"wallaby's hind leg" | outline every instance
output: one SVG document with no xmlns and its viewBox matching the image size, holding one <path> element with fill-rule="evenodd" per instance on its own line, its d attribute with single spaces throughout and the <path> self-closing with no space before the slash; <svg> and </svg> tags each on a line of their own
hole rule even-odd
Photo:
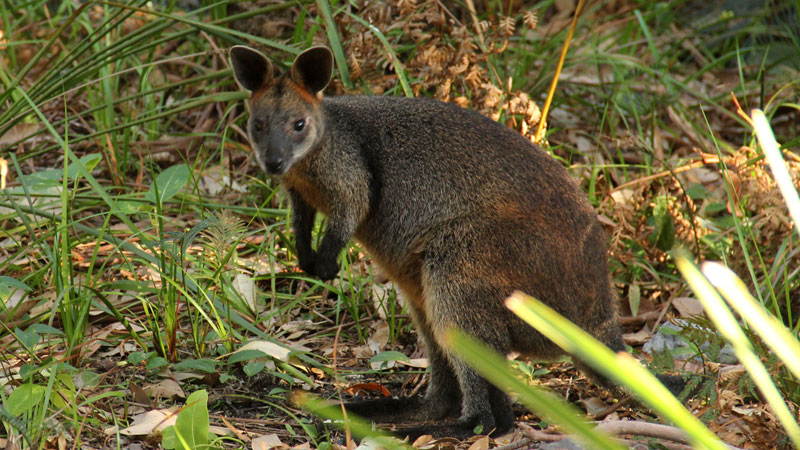
<svg viewBox="0 0 800 450">
<path fill-rule="evenodd" d="M 463 330 L 501 354 L 505 354 L 510 346 L 510 329 L 503 318 L 511 316 L 503 307 L 504 294 L 488 283 L 482 282 L 476 274 L 465 273 L 464 269 L 469 270 L 468 263 L 468 259 L 450 257 L 429 263 L 423 276 L 426 300 L 425 307 L 434 339 L 438 342 L 443 342 L 445 332 L 453 327 Z M 507 395 L 484 379 L 466 363 L 445 350 L 450 364 L 454 371 L 462 394 L 461 413 L 456 422 L 431 424 L 398 431 L 398 435 L 409 435 L 413 437 L 425 434 L 463 438 L 473 435 L 477 426 L 481 433 L 503 434 L 513 427 L 513 412 Z M 453 266 L 442 264 L 447 261 L 457 261 Z"/>
<path fill-rule="evenodd" d="M 456 377 L 445 353 L 441 347 L 433 338 L 433 333 L 430 326 L 418 312 L 411 307 L 412 316 L 425 346 L 430 370 L 429 384 L 426 394 L 422 396 L 395 398 L 383 398 L 352 402 L 345 405 L 348 411 L 378 423 L 400 423 L 421 422 L 431 420 L 439 420 L 449 417 L 456 417 L 460 414 L 462 400 L 459 385 L 456 381 Z"/>
<path fill-rule="evenodd" d="M 422 435 L 432 435 L 436 437 L 453 437 L 459 439 L 466 439 L 477 432 L 483 434 L 487 434 L 491 432 L 493 436 L 504 434 L 512 428 L 514 423 L 514 418 L 509 397 L 501 390 L 492 385 L 482 378 L 470 367 L 462 361 L 454 361 L 455 365 L 459 374 L 458 383 L 462 386 L 469 386 L 469 391 L 464 397 L 461 416 L 457 420 L 425 424 L 418 426 L 398 429 L 395 434 L 401 437 L 409 437 L 411 441 Z"/>
</svg>

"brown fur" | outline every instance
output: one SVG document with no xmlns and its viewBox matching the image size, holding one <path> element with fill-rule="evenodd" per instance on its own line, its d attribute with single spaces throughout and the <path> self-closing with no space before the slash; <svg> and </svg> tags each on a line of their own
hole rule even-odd
<svg viewBox="0 0 800 450">
<path fill-rule="evenodd" d="M 615 350 L 624 350 L 606 266 L 605 236 L 590 203 L 562 165 L 515 132 L 472 111 L 432 100 L 351 96 L 316 100 L 333 72 L 330 51 L 315 47 L 298 56 L 290 75 L 273 75 L 268 60 L 253 50 L 235 46 L 231 53 L 235 75 L 242 86 L 258 93 L 251 98 L 249 133 L 258 159 L 267 171 L 279 177 L 291 197 L 300 266 L 306 271 L 327 280 L 338 273 L 337 256 L 352 237 L 361 243 L 409 300 L 409 310 L 429 354 L 431 377 L 428 391 L 423 398 L 379 400 L 349 404 L 348 409 L 380 422 L 435 421 L 454 416 L 456 421 L 428 424 L 404 430 L 403 434 L 428 434 L 466 437 L 480 424 L 485 432 L 506 432 L 514 425 L 509 398 L 448 351 L 442 342 L 445 330 L 457 326 L 503 354 L 515 351 L 540 358 L 558 356 L 558 348 L 506 309 L 502 301 L 517 289 L 540 299 Z M 316 251 L 311 248 L 311 227 L 317 210 L 330 217 L 324 238 Z"/>
</svg>

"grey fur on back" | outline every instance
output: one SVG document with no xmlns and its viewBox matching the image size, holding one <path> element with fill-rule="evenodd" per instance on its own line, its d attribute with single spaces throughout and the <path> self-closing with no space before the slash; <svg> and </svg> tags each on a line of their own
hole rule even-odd
<svg viewBox="0 0 800 450">
<path fill-rule="evenodd" d="M 421 260 L 431 260 L 434 252 L 463 249 L 462 262 L 470 262 L 481 268 L 472 272 L 472 278 L 487 278 L 505 297 L 516 289 L 537 297 L 584 328 L 609 327 L 616 319 L 607 278 L 604 232 L 583 193 L 558 161 L 517 133 L 473 111 L 429 99 L 348 96 L 324 98 L 322 102 L 329 136 L 322 151 L 356 153 L 334 158 L 356 160 L 368 175 L 369 211 L 354 235 L 394 280 L 401 277 Z M 556 350 L 494 299 L 486 306 L 515 327 L 513 335 L 503 349 L 550 357 Z M 321 185 L 358 184 L 364 181 L 339 171 Z"/>
</svg>

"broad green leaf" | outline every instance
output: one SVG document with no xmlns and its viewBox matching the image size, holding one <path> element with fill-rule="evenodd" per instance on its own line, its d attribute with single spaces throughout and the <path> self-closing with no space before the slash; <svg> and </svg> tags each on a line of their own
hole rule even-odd
<svg viewBox="0 0 800 450">
<path fill-rule="evenodd" d="M 63 174 L 63 170 L 57 169 L 47 169 L 34 172 L 28 175 L 24 175 L 20 178 L 20 182 L 32 193 L 36 193 L 48 187 L 58 186 Z"/>
<path fill-rule="evenodd" d="M 170 450 L 175 449 L 178 441 L 175 434 L 175 425 L 170 425 L 162 431 L 162 441 L 161 446 L 165 449 Z"/>
<path fill-rule="evenodd" d="M 4 285 L 12 288 L 21 289 L 27 291 L 31 291 L 31 288 L 23 282 L 7 276 L 0 276 L 0 285 Z"/>
<path fill-rule="evenodd" d="M 127 359 L 128 363 L 129 363 L 133 365 L 137 365 L 146 360 L 148 355 L 146 353 L 139 351 L 134 351 L 129 354 Z"/>
<path fill-rule="evenodd" d="M 632 316 L 637 316 L 639 309 L 641 297 L 641 293 L 640 286 L 634 282 L 629 287 L 629 304 Z"/>
<path fill-rule="evenodd" d="M 289 363 L 290 359 L 291 350 L 273 342 L 262 340 L 250 340 L 239 348 L 229 359 L 229 362 L 236 354 L 252 350 L 256 350 L 277 360 Z M 249 351 L 247 354 L 252 355 Z M 240 362 L 242 359 L 238 359 Z M 251 359 L 252 357 L 247 358 Z"/>
<path fill-rule="evenodd" d="M 13 416 L 19 416 L 41 402 L 47 389 L 43 386 L 28 383 L 30 384 L 24 384 L 16 388 L 8 397 L 4 403 L 5 409 Z"/>
<path fill-rule="evenodd" d="M 59 186 L 63 175 L 63 169 L 57 169 L 47 169 L 34 172 L 28 175 L 23 175 L 20 181 L 31 191 L 36 193 L 43 189 L 48 187 Z M 89 173 L 98 165 L 102 158 L 101 154 L 93 153 L 82 157 L 78 159 Z M 78 165 L 71 163 L 67 169 L 67 178 L 73 180 L 79 180 L 81 177 L 81 171 Z"/>
<path fill-rule="evenodd" d="M 687 195 L 694 200 L 699 200 L 711 197 L 711 193 L 706 187 L 699 183 L 691 183 L 686 190 Z"/>
<path fill-rule="evenodd" d="M 668 210 L 667 199 L 665 196 L 659 196 L 656 200 L 653 210 L 654 230 L 650 237 L 650 241 L 656 245 L 660 249 L 665 251 L 669 250 L 673 247 L 675 239 L 675 229 L 673 219 Z"/>
<path fill-rule="evenodd" d="M 18 341 L 24 346 L 28 349 L 32 349 L 39 341 L 40 337 L 36 330 L 30 327 L 27 330 L 15 329 L 14 333 Z"/>
<path fill-rule="evenodd" d="M 244 350 L 239 350 L 230 355 L 228 359 L 228 363 L 235 363 L 252 360 L 253 359 L 263 358 L 267 357 L 266 353 L 260 350 L 252 349 L 246 349 Z"/>
<path fill-rule="evenodd" d="M 120 212 L 128 215 L 136 213 L 140 211 L 143 205 L 147 205 L 141 202 L 127 201 L 117 201 L 117 207 Z"/>
<path fill-rule="evenodd" d="M 190 171 L 187 165 L 184 163 L 169 167 L 163 171 L 156 177 L 155 182 L 150 188 L 146 195 L 146 199 L 153 203 L 162 203 L 170 199 L 183 189 L 190 177 Z M 156 184 L 158 189 L 158 199 L 156 196 Z"/>
<path fill-rule="evenodd" d="M 29 328 L 29 330 L 33 330 L 40 334 L 52 334 L 60 336 L 64 334 L 63 331 L 51 326 L 44 324 L 32 324 Z"/>
<path fill-rule="evenodd" d="M 378 362 L 393 361 L 399 361 L 410 362 L 409 358 L 404 354 L 400 352 L 396 351 L 385 351 L 377 354 L 370 358 L 370 363 Z"/>
<path fill-rule="evenodd" d="M 207 391 L 200 390 L 193 393 L 187 398 L 186 405 L 179 413 L 175 424 L 176 444 L 176 448 L 180 448 L 190 450 L 206 448 L 208 444 L 209 422 L 209 418 L 207 406 L 208 396 Z"/>
<path fill-rule="evenodd" d="M 188 359 L 175 364 L 173 367 L 174 370 L 185 370 L 200 371 L 206 373 L 214 373 L 216 369 L 214 361 L 209 359 Z"/>
<path fill-rule="evenodd" d="M 87 172 L 91 172 L 98 164 L 102 160 L 102 155 L 99 153 L 95 153 L 89 154 L 78 159 L 83 164 L 87 171 Z M 67 169 L 67 175 L 69 179 L 78 180 L 80 179 L 80 174 L 79 167 L 73 164 L 70 164 Z"/>
<path fill-rule="evenodd" d="M 244 373 L 248 376 L 253 376 L 259 373 L 266 367 L 266 363 L 263 361 L 251 361 L 244 365 L 243 369 Z"/>
<path fill-rule="evenodd" d="M 146 365 L 145 365 L 148 370 L 154 370 L 169 364 L 167 360 L 162 357 L 153 357 L 147 361 Z"/>
</svg>

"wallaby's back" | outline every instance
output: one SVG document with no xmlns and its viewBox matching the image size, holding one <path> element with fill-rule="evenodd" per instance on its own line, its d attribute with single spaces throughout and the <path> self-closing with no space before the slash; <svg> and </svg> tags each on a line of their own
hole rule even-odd
<svg viewBox="0 0 800 450">
<path fill-rule="evenodd" d="M 512 130 L 473 111 L 429 99 L 347 96 L 323 98 L 328 138 L 321 158 L 335 167 L 335 161 L 351 161 L 350 157 L 336 153 L 355 151 L 369 177 L 369 211 L 354 235 L 400 285 L 410 276 L 420 276 L 421 262 L 446 252 L 452 253 L 453 271 L 464 270 L 464 275 L 496 285 L 499 295 L 486 301 L 493 314 L 486 317 L 489 326 L 501 326 L 513 322 L 522 328 L 507 350 L 550 355 L 555 348 L 519 322 L 502 305 L 502 300 L 516 289 L 535 296 L 589 330 L 616 318 L 609 297 L 604 236 L 590 203 L 559 162 Z M 349 169 L 343 167 L 329 174 L 340 180 Z M 331 186 L 339 182 L 320 180 L 320 186 Z"/>
</svg>

